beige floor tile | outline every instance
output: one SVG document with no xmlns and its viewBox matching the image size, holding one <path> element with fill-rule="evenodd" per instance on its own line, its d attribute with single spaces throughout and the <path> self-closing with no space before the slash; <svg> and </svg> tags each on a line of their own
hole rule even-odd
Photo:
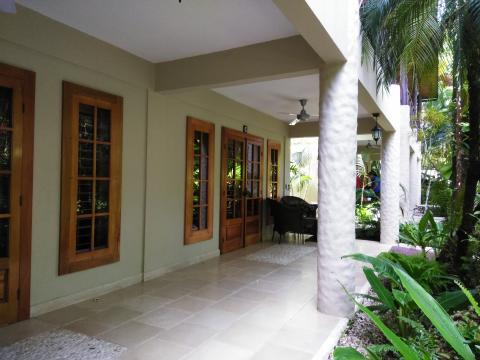
<svg viewBox="0 0 480 360">
<path fill-rule="evenodd" d="M 233 293 L 233 290 L 228 290 L 224 288 L 215 286 L 206 286 L 190 294 L 192 296 L 208 300 L 217 301 L 218 301 L 224 298 Z"/>
<path fill-rule="evenodd" d="M 143 313 L 151 311 L 156 309 L 172 301 L 172 299 L 156 297 L 157 296 L 143 295 L 139 295 L 141 296 L 134 297 L 119 303 L 120 306 L 136 311 L 142 312 Z"/>
<path fill-rule="evenodd" d="M 282 290 L 287 289 L 289 285 L 287 284 L 282 284 L 268 281 L 261 279 L 256 281 L 255 281 L 248 284 L 247 287 L 251 289 L 269 292 L 276 293 Z"/>
<path fill-rule="evenodd" d="M 158 338 L 165 340 L 174 342 L 178 344 L 195 348 L 216 334 L 216 332 L 206 327 L 194 324 L 187 323 L 183 323 L 169 330 L 164 330 L 159 333 Z"/>
<path fill-rule="evenodd" d="M 172 308 L 161 308 L 146 314 L 137 319 L 137 321 L 154 326 L 164 329 L 169 329 L 176 326 L 186 319 L 193 315 L 192 313 Z"/>
<path fill-rule="evenodd" d="M 248 288 L 245 288 L 241 289 L 232 295 L 232 297 L 236 298 L 240 298 L 253 301 L 264 301 L 270 299 L 272 295 L 272 293 L 267 292 Z"/>
<path fill-rule="evenodd" d="M 0 346 L 6 346 L 23 339 L 27 337 L 34 336 L 43 332 L 55 329 L 58 326 L 56 325 L 35 319 L 31 319 L 23 321 L 4 327 L 0 327 Z"/>
<path fill-rule="evenodd" d="M 103 333 L 97 336 L 102 339 L 109 341 L 113 343 L 119 344 L 129 348 L 135 347 L 141 344 L 154 337 L 159 333 L 161 329 L 148 325 L 133 321 L 130 321 L 118 327 Z"/>
<path fill-rule="evenodd" d="M 245 286 L 245 282 L 237 281 L 229 278 L 225 278 L 216 282 L 212 283 L 213 286 L 217 286 L 228 290 L 236 291 Z"/>
<path fill-rule="evenodd" d="M 76 306 L 69 306 L 64 308 L 41 315 L 37 317 L 39 320 L 51 323 L 59 326 L 64 325 L 77 320 L 91 316 L 94 312 L 88 309 Z"/>
<path fill-rule="evenodd" d="M 225 311 L 212 308 L 206 308 L 188 319 L 188 323 L 204 326 L 216 331 L 221 331 L 226 329 L 231 326 L 234 322 L 240 318 L 240 315 Z"/>
<path fill-rule="evenodd" d="M 85 334 L 89 336 L 95 336 L 99 334 L 108 330 L 112 329 L 112 326 L 100 323 L 90 319 L 82 319 L 71 323 L 63 327 L 72 331 L 81 333 Z"/>
<path fill-rule="evenodd" d="M 312 354 L 306 353 L 302 351 L 292 349 L 276 345 L 270 344 L 266 344 L 256 353 L 249 359 L 254 360 L 307 360 L 312 359 Z"/>
<path fill-rule="evenodd" d="M 242 315 L 256 308 L 261 303 L 254 301 L 252 301 L 240 298 L 230 297 L 212 305 L 211 307 L 216 309 L 234 313 L 240 315 Z"/>
<path fill-rule="evenodd" d="M 76 304 L 74 305 L 76 306 L 94 311 L 100 311 L 105 310 L 117 304 L 118 304 L 119 301 L 106 300 L 106 299 L 102 297 L 99 297 L 95 298 L 89 299 Z"/>
<path fill-rule="evenodd" d="M 200 311 L 214 303 L 211 301 L 190 296 L 186 296 L 177 300 L 166 305 L 165 307 L 169 308 L 173 308 L 193 313 Z"/>
<path fill-rule="evenodd" d="M 207 281 L 203 275 L 206 275 L 204 271 L 203 273 L 200 273 L 200 279 L 194 278 L 188 278 L 180 280 L 173 281 L 174 284 L 178 285 L 178 286 L 186 289 L 195 290 L 199 289 L 209 284 L 210 282 L 211 281 Z"/>
<path fill-rule="evenodd" d="M 128 352 L 118 360 L 178 360 L 182 358 L 187 354 L 192 351 L 192 348 L 184 346 L 157 338 L 153 338 L 133 349 Z"/>
<path fill-rule="evenodd" d="M 242 322 L 246 322 L 250 324 L 259 326 L 267 328 L 273 330 L 279 330 L 286 323 L 289 318 L 288 314 L 282 312 L 275 309 L 272 309 L 267 306 L 262 304 L 262 305 L 252 311 L 241 318 Z"/>
<path fill-rule="evenodd" d="M 158 289 L 153 289 L 152 291 L 148 292 L 149 295 L 164 298 L 168 298 L 174 300 L 175 300 L 192 292 L 192 290 L 181 287 L 180 283 L 173 283 Z"/>
<path fill-rule="evenodd" d="M 327 330 L 325 333 L 307 329 L 296 328 L 296 327 L 285 326 L 272 337 L 271 342 L 276 345 L 283 346 L 308 353 L 315 354 L 329 335 Z"/>
<path fill-rule="evenodd" d="M 241 320 L 235 323 L 229 328 L 217 336 L 217 340 L 256 352 L 271 338 L 274 333 L 271 329 L 244 322 Z"/>
<path fill-rule="evenodd" d="M 209 340 L 198 348 L 185 357 L 185 360 L 245 360 L 249 359 L 252 355 L 252 351 L 219 341 L 215 340 Z"/>
<path fill-rule="evenodd" d="M 342 318 L 327 315 L 319 312 L 316 308 L 315 302 L 309 302 L 296 314 L 287 322 L 287 325 L 293 327 L 314 330 L 323 332 L 326 330 L 328 331 L 334 328 L 339 322 Z"/>
<path fill-rule="evenodd" d="M 107 325 L 113 326 L 117 326 L 141 315 L 143 313 L 136 311 L 132 310 L 118 306 L 114 306 L 112 307 L 97 313 L 89 318 L 87 318 Z"/>
</svg>

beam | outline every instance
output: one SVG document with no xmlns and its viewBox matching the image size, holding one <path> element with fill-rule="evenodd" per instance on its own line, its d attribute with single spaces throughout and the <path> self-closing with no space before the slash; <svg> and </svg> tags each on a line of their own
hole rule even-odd
<svg viewBox="0 0 480 360">
<path fill-rule="evenodd" d="M 340 19 L 347 13 L 346 4 L 343 0 L 339 1 L 329 1 L 307 0 L 296 1 L 288 0 L 272 0 L 297 30 L 316 52 L 326 64 L 331 64 L 342 63 L 346 61 L 344 53 L 345 49 L 339 47 L 346 44 L 345 24 Z"/>
<path fill-rule="evenodd" d="M 156 90 L 160 92 L 172 92 L 203 87 L 211 88 L 260 81 L 318 73 L 322 62 L 316 53 L 302 37 L 297 35 L 292 37 L 285 38 L 222 51 L 198 56 L 170 61 L 156 64 Z"/>
</svg>

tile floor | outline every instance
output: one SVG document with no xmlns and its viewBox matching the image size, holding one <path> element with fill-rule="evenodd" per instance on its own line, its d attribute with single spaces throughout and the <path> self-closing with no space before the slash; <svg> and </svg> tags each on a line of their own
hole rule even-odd
<svg viewBox="0 0 480 360">
<path fill-rule="evenodd" d="M 244 255 L 261 249 L 271 244 L 260 244 L 255 246 L 194 265 L 147 282 L 112 292 L 95 300 L 90 300 L 42 315 L 36 318 L 0 329 L 0 346 L 8 345 L 18 340 L 52 329 L 61 327 L 119 344 L 129 348 L 122 360 L 175 360 L 228 359 L 295 360 L 312 359 L 332 330 L 342 319 L 318 313 L 315 306 L 316 276 L 316 254 L 312 253 L 286 266 L 243 260 Z M 377 243 L 358 241 L 360 251 L 376 255 L 380 250 Z M 359 267 L 355 282 L 358 287 L 364 286 L 365 281 Z"/>
</svg>

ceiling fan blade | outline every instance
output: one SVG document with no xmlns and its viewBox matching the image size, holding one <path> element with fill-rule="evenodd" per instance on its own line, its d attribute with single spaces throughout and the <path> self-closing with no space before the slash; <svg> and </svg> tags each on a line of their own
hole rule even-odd
<svg viewBox="0 0 480 360">
<path fill-rule="evenodd" d="M 9 13 L 16 13 L 16 11 L 15 0 L 0 0 L 0 12 Z"/>
<path fill-rule="evenodd" d="M 291 116 L 295 116 L 298 114 L 290 113 L 282 112 L 278 112 L 278 114 L 287 115 Z"/>
<path fill-rule="evenodd" d="M 299 121 L 299 119 L 295 119 L 288 124 L 291 126 L 295 126 Z"/>
</svg>

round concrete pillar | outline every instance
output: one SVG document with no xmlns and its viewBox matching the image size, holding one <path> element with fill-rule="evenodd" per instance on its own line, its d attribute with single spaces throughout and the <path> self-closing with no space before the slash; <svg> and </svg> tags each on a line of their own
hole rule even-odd
<svg viewBox="0 0 480 360">
<path fill-rule="evenodd" d="M 381 201 L 380 210 L 381 232 L 381 243 L 390 244 L 397 243 L 399 231 L 400 207 L 400 155 L 400 131 L 393 131 L 391 132 L 383 132 L 382 137 L 381 172 Z"/>
<path fill-rule="evenodd" d="M 355 220 L 354 216 L 355 200 L 355 173 L 358 102 L 358 72 L 360 56 L 358 0 L 348 0 L 350 13 L 345 15 L 345 30 L 350 36 L 346 63 L 320 70 L 320 109 L 319 132 L 318 238 L 318 310 L 324 313 L 339 316 L 348 316 L 353 313 L 354 307 L 341 285 L 345 286 L 348 291 L 353 292 L 355 285 L 355 270 L 352 262 L 340 258 L 355 251 Z"/>
</svg>

